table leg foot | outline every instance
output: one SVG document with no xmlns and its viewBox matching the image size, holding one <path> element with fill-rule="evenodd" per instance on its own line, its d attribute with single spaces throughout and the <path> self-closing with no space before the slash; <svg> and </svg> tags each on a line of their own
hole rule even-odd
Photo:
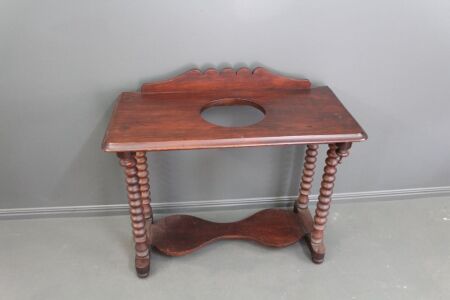
<svg viewBox="0 0 450 300">
<path fill-rule="evenodd" d="M 137 276 L 140 278 L 144 278 L 148 277 L 150 269 L 150 257 L 149 255 L 145 257 L 141 257 L 137 256 L 135 258 L 135 265 Z"/>
<path fill-rule="evenodd" d="M 306 238 L 311 254 L 312 261 L 316 264 L 320 264 L 323 263 L 325 255 L 325 247 L 323 243 L 317 244 L 315 244 L 311 243 L 311 241 L 309 237 Z"/>
<path fill-rule="evenodd" d="M 322 253 L 312 253 L 312 260 L 315 264 L 319 264 L 323 263 L 325 254 L 324 253 L 320 254 Z"/>
</svg>

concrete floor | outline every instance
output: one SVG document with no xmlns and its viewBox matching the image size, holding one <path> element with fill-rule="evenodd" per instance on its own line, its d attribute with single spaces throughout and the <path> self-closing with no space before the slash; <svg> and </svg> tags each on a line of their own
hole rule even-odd
<svg viewBox="0 0 450 300">
<path fill-rule="evenodd" d="M 282 249 L 273 249 L 242 241 L 223 241 L 217 242 L 193 254 L 184 257 L 172 258 L 153 253 L 151 275 L 146 279 L 139 279 L 134 275 L 129 220 L 127 216 L 33 219 L 0 221 L 0 299 L 235 299 L 450 299 L 450 198 L 431 198 L 379 202 L 335 203 L 332 208 L 326 233 L 327 256 L 323 265 L 315 265 L 310 261 L 308 252 L 304 244 L 298 244 Z M 253 212 L 249 210 L 235 211 L 203 212 L 195 215 L 218 221 L 229 221 L 236 220 Z"/>
</svg>

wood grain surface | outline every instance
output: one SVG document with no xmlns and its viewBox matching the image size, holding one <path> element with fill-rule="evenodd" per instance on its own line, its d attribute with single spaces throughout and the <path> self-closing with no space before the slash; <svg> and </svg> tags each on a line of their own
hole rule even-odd
<svg viewBox="0 0 450 300">
<path fill-rule="evenodd" d="M 154 248 L 163 253 L 170 256 L 181 256 L 192 252 L 216 240 L 229 239 L 242 239 L 255 241 L 265 246 L 278 247 L 283 247 L 288 246 L 297 242 L 302 238 L 305 232 L 297 215 L 293 212 L 280 209 L 266 209 L 240 221 L 229 223 L 217 223 L 201 219 L 193 216 L 185 215 L 174 215 L 161 219 L 151 226 L 149 242 Z"/>
<path fill-rule="evenodd" d="M 368 136 L 328 87 L 309 88 L 311 84 L 306 80 L 297 80 L 273 74 L 262 68 L 258 68 L 253 72 L 247 69 L 241 69 L 237 72 L 227 69 L 221 72 L 211 69 L 203 73 L 197 70 L 193 70 L 165 82 L 144 84 L 140 93 L 127 92 L 120 95 L 104 138 L 102 146 L 105 151 L 119 152 L 130 151 L 151 151 L 258 146 L 347 142 L 355 142 L 365 140 Z M 266 115 L 259 123 L 243 127 L 223 127 L 208 123 L 201 116 L 201 111 L 206 107 L 211 107 L 216 103 L 232 105 L 244 101 L 252 102 L 254 107 L 261 107 Z"/>
</svg>

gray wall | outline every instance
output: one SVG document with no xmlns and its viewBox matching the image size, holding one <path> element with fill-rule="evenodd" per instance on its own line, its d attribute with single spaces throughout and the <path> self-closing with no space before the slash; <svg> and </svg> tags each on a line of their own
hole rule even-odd
<svg viewBox="0 0 450 300">
<path fill-rule="evenodd" d="M 15 208 L 125 203 L 122 174 L 114 155 L 101 153 L 100 144 L 114 100 L 120 91 L 135 90 L 144 82 L 169 77 L 191 67 L 255 66 L 262 65 L 282 73 L 311 79 L 315 85 L 328 84 L 369 133 L 369 142 L 354 145 L 350 158 L 341 166 L 336 192 L 354 192 L 444 186 L 450 186 L 450 117 L 450 0 L 418 1 L 338 1 L 326 0 L 296 1 L 154 1 L 69 0 L 61 1 L 1 0 L 0 9 L 0 209 Z M 207 200 L 296 195 L 302 147 L 272 148 L 186 152 L 170 152 L 150 154 L 154 202 Z"/>
</svg>

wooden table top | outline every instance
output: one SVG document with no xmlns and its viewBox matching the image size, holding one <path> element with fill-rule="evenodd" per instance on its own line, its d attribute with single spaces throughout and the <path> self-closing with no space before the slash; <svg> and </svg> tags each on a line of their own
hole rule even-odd
<svg viewBox="0 0 450 300">
<path fill-rule="evenodd" d="M 261 67 L 251 71 L 245 67 L 236 72 L 231 69 L 224 69 L 221 73 L 214 69 L 210 69 L 203 73 L 197 70 L 193 70 L 167 81 L 144 84 L 140 92 L 123 92 L 118 99 L 102 144 L 103 150 L 110 152 L 175 150 L 301 144 L 349 142 L 356 142 L 368 139 L 365 132 L 328 87 L 310 88 L 309 80 L 293 79 L 274 74 Z M 217 105 L 233 105 L 247 103 L 263 111 L 265 115 L 261 121 L 253 125 L 242 127 L 223 127 L 206 122 L 200 114 L 204 108 Z"/>
</svg>

